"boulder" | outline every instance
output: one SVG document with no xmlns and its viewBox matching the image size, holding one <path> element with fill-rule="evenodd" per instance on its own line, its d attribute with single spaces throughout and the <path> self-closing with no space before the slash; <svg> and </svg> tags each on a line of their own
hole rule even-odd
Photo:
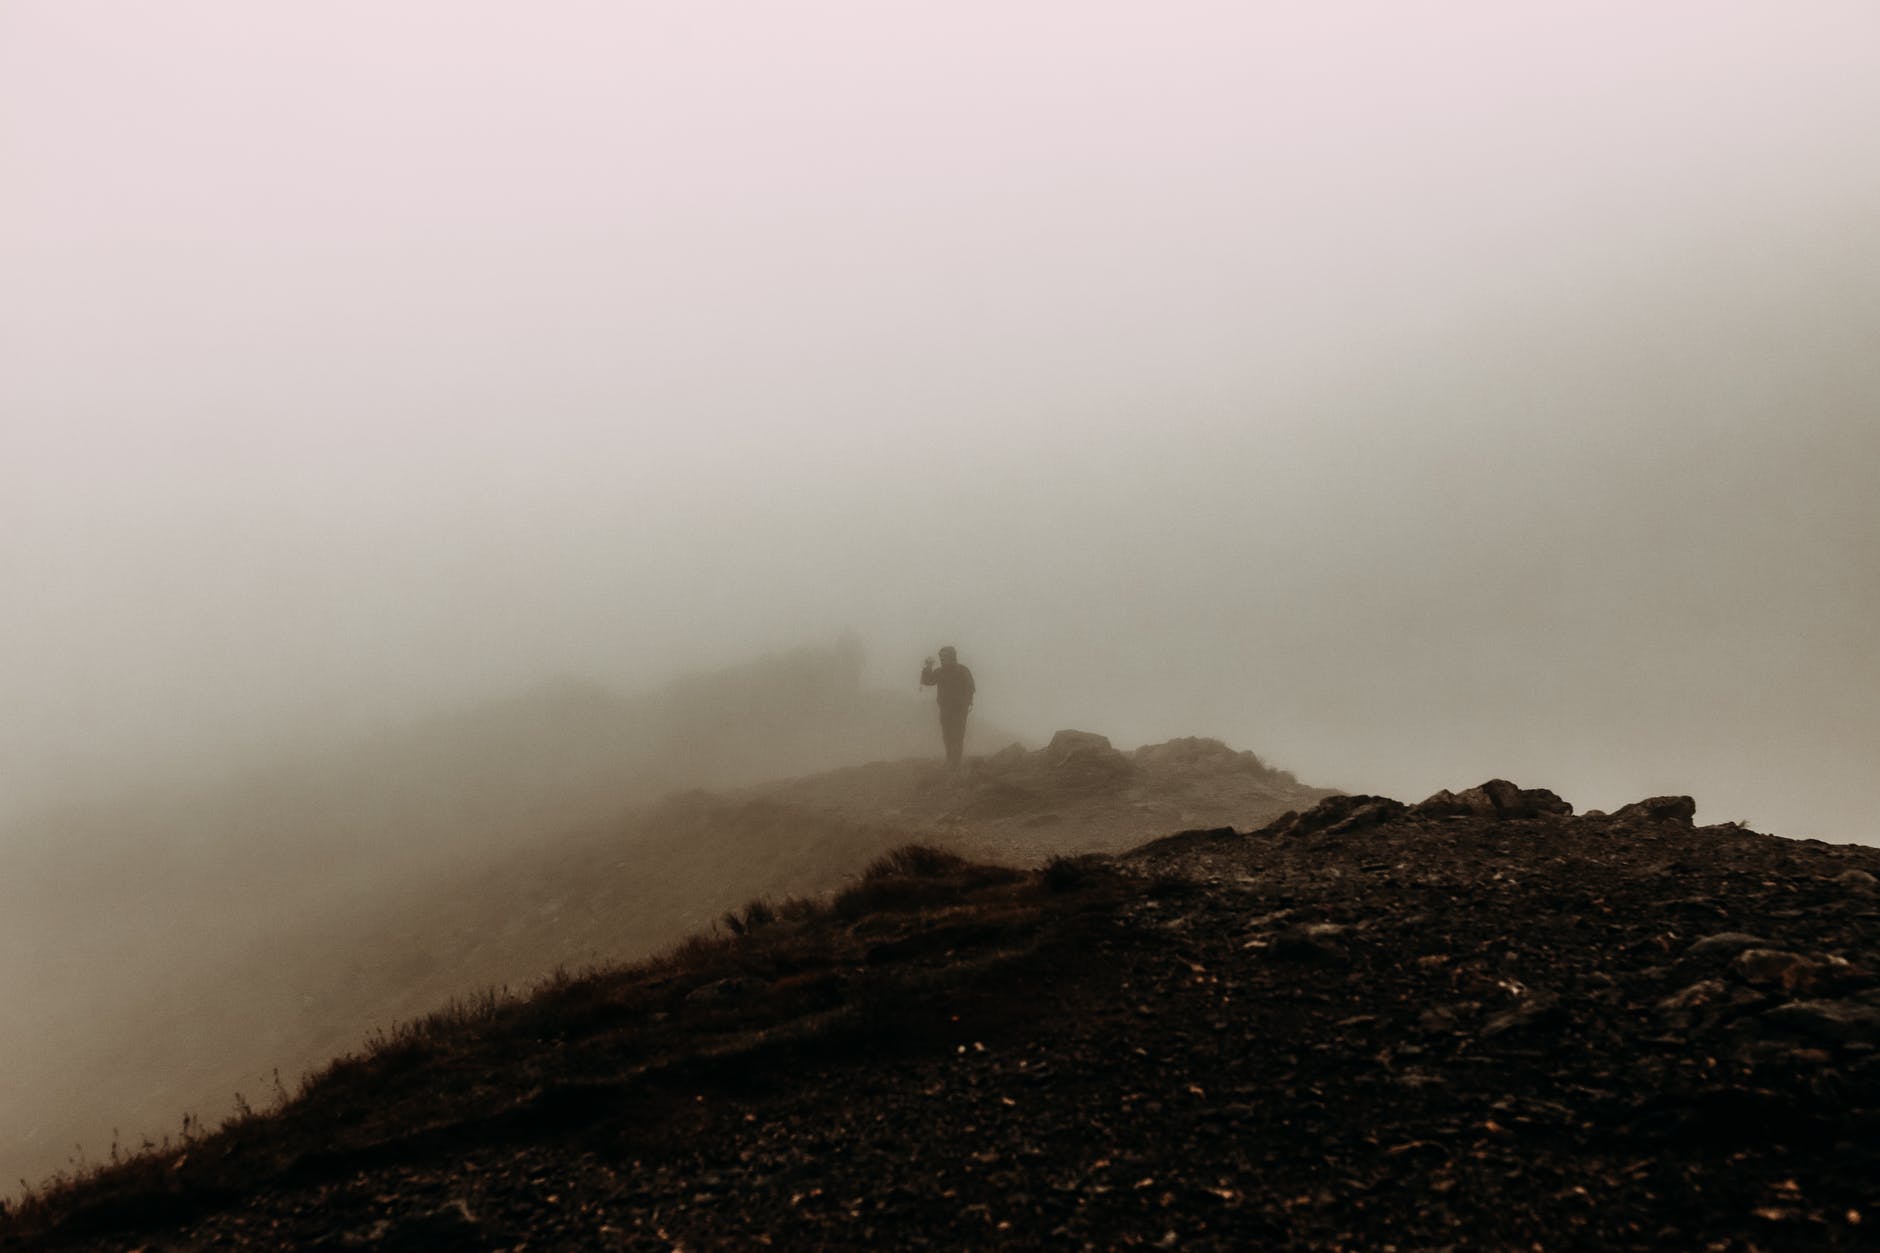
<svg viewBox="0 0 1880 1253">
<path fill-rule="evenodd" d="M 1470 812 L 1466 803 L 1455 793 L 1447 789 L 1443 789 L 1421 801 L 1412 807 L 1412 812 L 1422 815 L 1435 816 L 1465 816 Z"/>
<path fill-rule="evenodd" d="M 1611 815 L 1611 821 L 1618 823 L 1674 823 L 1684 826 L 1692 825 L 1695 812 L 1695 803 L 1692 797 L 1667 795 L 1648 798 L 1624 806 Z"/>
<path fill-rule="evenodd" d="M 1870 895 L 1880 891 L 1880 879 L 1866 871 L 1858 869 L 1849 869 L 1834 876 L 1833 882 L 1851 891 L 1865 895 Z"/>
<path fill-rule="evenodd" d="M 1107 737 L 1100 734 L 1069 729 L 1064 729 L 1055 733 L 1045 750 L 1053 757 L 1060 757 L 1081 752 L 1106 753 L 1116 751 Z"/>
<path fill-rule="evenodd" d="M 1703 937 L 1692 943 L 1688 951 L 1691 956 L 1729 957 L 1748 949 L 1769 947 L 1770 941 L 1763 937 L 1744 932 L 1726 931 Z"/>
<path fill-rule="evenodd" d="M 1114 748 L 1106 737 L 1098 734 L 1073 730 L 1059 730 L 1042 753 L 1049 768 L 1092 774 L 1119 775 L 1133 773 L 1136 767 L 1129 757 Z"/>
<path fill-rule="evenodd" d="M 1552 815 L 1567 816 L 1573 814 L 1572 806 L 1548 789 L 1522 789 L 1507 780 L 1492 779 L 1482 784 L 1459 793 L 1442 790 L 1416 805 L 1413 811 L 1421 815 L 1440 817 L 1529 818 Z"/>
<path fill-rule="evenodd" d="M 1772 1025 L 1828 1041 L 1880 1043 L 1880 1007 L 1847 1000 L 1808 1000 L 1791 1002 L 1766 1011 L 1762 1019 Z"/>
<path fill-rule="evenodd" d="M 1401 803 L 1383 798 L 1369 798 L 1368 802 L 1350 809 L 1340 820 L 1324 829 L 1327 834 L 1340 834 L 1386 823 L 1405 812 Z"/>
<path fill-rule="evenodd" d="M 1300 836 L 1313 833 L 1342 834 L 1391 821 L 1407 812 L 1407 806 L 1389 798 L 1367 795 L 1327 797 L 1306 813 L 1289 812 L 1254 834 L 1265 836 Z"/>
<path fill-rule="evenodd" d="M 1763 948 L 1748 948 L 1739 953 L 1732 963 L 1731 970 L 1745 981 L 1758 986 L 1778 986 L 1790 991 L 1812 984 L 1825 968 L 1822 964 L 1796 952 Z"/>
</svg>

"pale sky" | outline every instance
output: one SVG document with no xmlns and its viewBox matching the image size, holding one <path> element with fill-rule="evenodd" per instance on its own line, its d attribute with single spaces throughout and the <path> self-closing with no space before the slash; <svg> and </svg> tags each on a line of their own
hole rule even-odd
<svg viewBox="0 0 1880 1253">
<path fill-rule="evenodd" d="M 1740 819 L 1786 834 L 1880 841 L 1880 793 L 1869 766 L 1880 722 L 1880 507 L 1880 9 L 1867 0 L 1761 3 L 556 3 L 10 0 L 0 12 L 0 809 L 142 771 L 211 771 L 237 754 L 581 674 L 628 687 L 857 629 L 880 682 L 898 685 L 943 641 L 976 668 L 987 715 L 1039 737 L 1068 724 L 1135 741 L 1217 734 L 1319 783 L 1410 798 L 1502 774 L 1589 806 L 1690 791 L 1704 820 Z"/>
</svg>

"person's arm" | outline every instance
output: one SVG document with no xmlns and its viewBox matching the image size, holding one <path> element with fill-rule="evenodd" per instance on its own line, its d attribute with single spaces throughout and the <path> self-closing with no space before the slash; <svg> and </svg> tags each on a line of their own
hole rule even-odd
<svg viewBox="0 0 1880 1253">
<path fill-rule="evenodd" d="M 937 675 L 932 658 L 928 658 L 924 662 L 920 678 L 921 686 L 933 686 L 937 684 Z"/>
<path fill-rule="evenodd" d="M 976 692 L 976 685 L 970 670 L 963 667 L 964 673 L 965 705 L 970 709 Z"/>
</svg>

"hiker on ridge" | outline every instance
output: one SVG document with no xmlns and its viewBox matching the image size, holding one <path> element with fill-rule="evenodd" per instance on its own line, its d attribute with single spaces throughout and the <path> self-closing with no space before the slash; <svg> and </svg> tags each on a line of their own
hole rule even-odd
<svg viewBox="0 0 1880 1253">
<path fill-rule="evenodd" d="M 942 733 L 949 768 L 957 768 L 961 762 L 967 714 L 974 700 L 975 684 L 970 669 L 958 663 L 956 649 L 948 645 L 939 650 L 940 661 L 937 668 L 932 657 L 925 659 L 920 679 L 922 686 L 936 686 Z"/>
</svg>

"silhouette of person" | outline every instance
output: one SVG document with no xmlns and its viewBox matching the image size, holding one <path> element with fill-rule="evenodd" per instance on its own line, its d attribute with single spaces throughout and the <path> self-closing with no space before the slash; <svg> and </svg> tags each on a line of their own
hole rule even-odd
<svg viewBox="0 0 1880 1253">
<path fill-rule="evenodd" d="M 936 687 L 942 734 L 949 768 L 957 768 L 961 762 L 967 715 L 975 696 L 975 684 L 970 669 L 958 663 L 955 647 L 947 646 L 939 649 L 939 665 L 930 657 L 925 660 L 920 679 L 922 686 Z"/>
</svg>

